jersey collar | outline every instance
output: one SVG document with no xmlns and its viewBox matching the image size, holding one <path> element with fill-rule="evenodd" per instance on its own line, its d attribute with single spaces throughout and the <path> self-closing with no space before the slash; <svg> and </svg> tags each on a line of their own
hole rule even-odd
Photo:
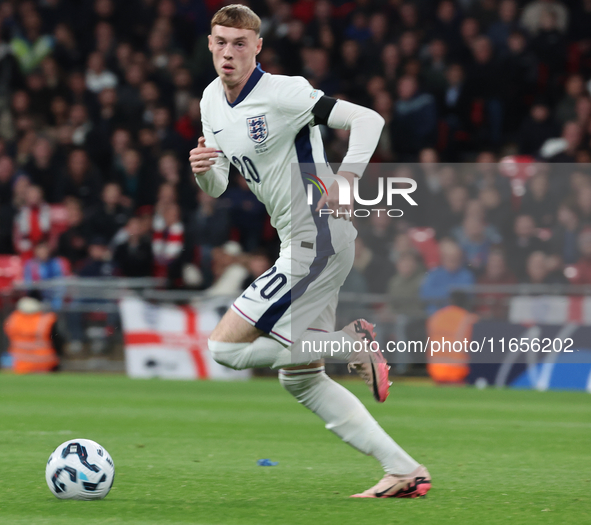
<svg viewBox="0 0 591 525">
<path fill-rule="evenodd" d="M 244 86 L 236 100 L 232 103 L 228 102 L 226 97 L 227 104 L 233 108 L 245 99 L 248 95 L 254 88 L 258 82 L 265 72 L 261 68 L 258 62 L 253 72 Z"/>
</svg>

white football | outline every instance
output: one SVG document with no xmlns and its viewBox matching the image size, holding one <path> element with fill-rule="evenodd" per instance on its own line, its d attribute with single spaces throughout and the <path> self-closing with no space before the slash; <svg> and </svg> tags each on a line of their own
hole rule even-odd
<svg viewBox="0 0 591 525">
<path fill-rule="evenodd" d="M 46 481 L 51 491 L 57 498 L 64 499 L 92 500 L 104 498 L 109 492 L 113 484 L 115 471 L 113 462 L 109 454 L 102 446 L 95 442 L 87 439 L 73 439 L 60 444 L 50 456 L 46 466 Z"/>
</svg>

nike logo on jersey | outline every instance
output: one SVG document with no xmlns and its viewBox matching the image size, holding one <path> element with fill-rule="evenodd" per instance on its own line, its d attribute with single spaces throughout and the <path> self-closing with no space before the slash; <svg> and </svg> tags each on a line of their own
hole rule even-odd
<svg viewBox="0 0 591 525">
<path fill-rule="evenodd" d="M 214 135 L 220 133 L 222 130 L 223 132 L 223 129 L 219 129 L 221 130 L 213 131 L 213 133 Z"/>
</svg>

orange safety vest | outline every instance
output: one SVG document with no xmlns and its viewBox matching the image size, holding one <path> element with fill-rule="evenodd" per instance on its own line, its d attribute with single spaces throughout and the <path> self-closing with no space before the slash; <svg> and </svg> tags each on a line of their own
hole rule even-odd
<svg viewBox="0 0 591 525">
<path fill-rule="evenodd" d="M 470 344 L 472 333 L 472 327 L 478 318 L 464 309 L 457 306 L 450 305 L 437 311 L 427 320 L 427 331 L 431 341 L 440 343 L 444 341 L 447 348 L 455 342 L 463 342 L 465 338 Z M 449 351 L 431 353 L 432 346 L 428 350 L 428 361 L 427 370 L 432 379 L 438 382 L 447 383 L 458 383 L 463 381 L 469 373 L 469 353 Z"/>
<path fill-rule="evenodd" d="M 5 332 L 9 339 L 9 352 L 12 356 L 14 364 L 14 371 L 19 374 L 51 371 L 59 363 L 59 359 L 52 345 L 51 338 L 51 330 L 58 317 L 53 313 L 45 313 L 25 314 L 17 310 L 10 315 L 4 325 Z"/>
</svg>

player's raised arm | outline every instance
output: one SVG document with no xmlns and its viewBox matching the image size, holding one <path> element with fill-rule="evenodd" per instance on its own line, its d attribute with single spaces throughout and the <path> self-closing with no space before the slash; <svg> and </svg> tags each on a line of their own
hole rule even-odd
<svg viewBox="0 0 591 525">
<path fill-rule="evenodd" d="M 361 177 L 378 144 L 385 121 L 378 113 L 370 109 L 343 100 L 339 100 L 326 96 L 322 96 L 315 106 L 312 112 L 315 118 L 315 124 L 325 124 L 332 128 L 350 130 L 348 149 L 338 172 L 350 172 Z"/>
<path fill-rule="evenodd" d="M 334 183 L 334 191 L 330 191 L 322 197 L 318 203 L 316 211 L 320 210 L 326 203 L 330 209 L 346 213 L 343 217 L 352 216 L 353 210 L 353 186 L 355 177 L 361 177 L 377 146 L 385 121 L 379 114 L 370 109 L 345 101 L 322 95 L 312 110 L 316 124 L 325 124 L 332 128 L 350 130 L 348 150 L 337 173 L 348 180 L 351 191 L 350 205 L 341 205 L 338 198 L 339 192 L 337 182 Z"/>
</svg>

